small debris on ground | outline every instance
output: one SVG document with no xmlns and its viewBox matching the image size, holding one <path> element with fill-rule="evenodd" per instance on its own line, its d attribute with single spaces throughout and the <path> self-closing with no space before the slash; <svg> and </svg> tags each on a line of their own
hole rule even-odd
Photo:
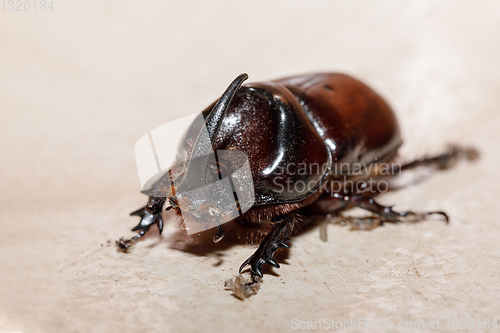
<svg viewBox="0 0 500 333">
<path fill-rule="evenodd" d="M 260 286 L 262 279 L 256 276 L 254 281 L 250 276 L 247 277 L 240 274 L 233 278 L 226 280 L 224 284 L 224 289 L 232 291 L 233 295 L 239 299 L 242 300 L 256 294 L 260 288 Z"/>
</svg>

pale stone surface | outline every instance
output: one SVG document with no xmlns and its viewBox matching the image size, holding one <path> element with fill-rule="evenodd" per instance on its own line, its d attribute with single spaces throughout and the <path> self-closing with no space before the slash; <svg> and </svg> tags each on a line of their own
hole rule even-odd
<svg viewBox="0 0 500 333">
<path fill-rule="evenodd" d="M 9 12 L 0 8 L 0 139 L 1 145 L 0 332 L 216 331 L 220 332 L 291 331 L 293 320 L 313 321 L 325 318 L 400 321 L 425 321 L 440 318 L 440 329 L 446 329 L 445 318 L 469 318 L 478 319 L 500 317 L 499 217 L 498 144 L 500 73 L 500 5 L 496 1 L 358 1 L 257 1 L 163 2 L 97 1 L 72 2 L 54 0 L 54 11 Z M 266 275 L 258 294 L 243 302 L 229 295 L 222 284 L 256 248 L 251 246 L 221 247 L 220 255 L 200 256 L 170 249 L 168 243 L 176 229 L 171 222 L 161 243 L 155 235 L 138 245 L 130 255 L 121 254 L 105 242 L 130 234 L 136 220 L 127 214 L 143 204 L 133 153 L 135 141 L 148 131 L 171 120 L 201 110 L 218 96 L 239 72 L 249 72 L 251 82 L 294 74 L 326 70 L 347 72 L 364 80 L 386 97 L 398 113 L 405 141 L 402 155 L 409 158 L 440 150 L 448 143 L 473 144 L 483 152 L 479 163 L 464 163 L 449 171 L 438 173 L 418 185 L 381 197 L 380 201 L 400 209 L 445 210 L 451 217 L 450 226 L 436 221 L 413 225 L 391 225 L 368 232 L 350 231 L 339 226 L 328 225 L 328 243 L 320 242 L 318 228 L 294 238 L 288 259 L 274 275 Z"/>
</svg>

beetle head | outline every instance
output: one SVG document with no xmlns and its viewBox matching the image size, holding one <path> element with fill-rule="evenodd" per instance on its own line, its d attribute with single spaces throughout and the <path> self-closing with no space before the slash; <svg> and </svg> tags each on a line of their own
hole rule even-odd
<svg viewBox="0 0 500 333">
<path fill-rule="evenodd" d="M 248 159 L 244 153 L 236 150 L 216 150 L 211 154 L 191 160 L 195 173 L 198 177 L 195 182 L 182 180 L 178 183 L 174 180 L 172 184 L 172 195 L 168 197 L 168 203 L 182 215 L 189 233 L 202 231 L 232 220 L 236 218 L 252 207 L 254 202 L 254 194 L 253 179 Z M 200 158 L 207 164 L 196 163 Z"/>
<path fill-rule="evenodd" d="M 231 83 L 216 103 L 206 118 L 199 116 L 199 125 L 195 121 L 192 126 L 198 126 L 197 137 L 189 153 L 189 157 L 182 167 L 183 171 L 172 180 L 171 173 L 169 179 L 170 184 L 164 181 L 155 183 L 152 188 L 145 193 L 151 195 L 159 194 L 167 199 L 170 207 L 181 213 L 188 233 L 198 232 L 218 226 L 221 231 L 220 224 L 227 222 L 239 216 L 241 209 L 242 198 L 251 198 L 245 206 L 251 206 L 253 202 L 253 183 L 247 158 L 243 152 L 226 150 L 222 151 L 215 150 L 214 142 L 230 103 L 242 83 L 248 78 L 248 74 L 241 74 Z"/>
</svg>

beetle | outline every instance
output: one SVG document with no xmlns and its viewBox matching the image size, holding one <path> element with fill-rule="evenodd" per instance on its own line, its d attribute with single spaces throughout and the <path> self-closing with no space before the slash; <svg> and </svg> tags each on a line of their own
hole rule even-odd
<svg viewBox="0 0 500 333">
<path fill-rule="evenodd" d="M 219 151 L 227 150 L 240 151 L 247 157 L 252 177 L 253 195 L 251 208 L 239 214 L 233 221 L 263 230 L 263 238 L 257 250 L 240 266 L 240 273 L 249 264 L 252 278 L 257 279 L 263 276 L 263 266 L 267 264 L 279 268 L 279 264 L 274 256 L 277 248 L 288 248 L 294 228 L 310 215 L 338 212 L 350 207 L 360 207 L 373 215 L 350 220 L 368 229 L 379 223 L 423 220 L 430 214 L 438 214 L 448 221 L 446 213 L 439 211 L 420 213 L 409 211 L 398 211 L 378 203 L 373 197 L 384 191 L 372 186 L 403 171 L 419 166 L 448 167 L 462 157 L 472 159 L 478 154 L 474 149 L 453 147 L 441 154 L 420 159 L 404 164 L 396 163 L 402 142 L 399 125 L 394 112 L 382 97 L 361 81 L 346 74 L 324 73 L 293 76 L 268 82 L 242 84 L 249 76 L 244 73 L 235 78 L 219 99 L 203 111 L 203 127 L 206 131 L 205 139 L 193 129 L 189 130 L 181 146 L 183 160 L 153 184 L 147 192 L 149 200 L 145 206 L 130 214 L 142 218 L 134 230 L 139 233 L 131 239 L 117 241 L 119 248 L 126 251 L 156 223 L 161 234 L 163 227 L 162 209 L 166 202 L 166 210 L 173 209 L 185 219 L 187 215 L 199 223 L 204 218 L 215 220 L 217 229 L 214 242 L 220 241 L 224 235 L 222 225 L 216 221 L 223 218 L 225 213 L 217 204 L 217 200 L 210 200 L 205 197 L 188 197 L 179 195 L 180 191 L 195 180 L 204 180 L 220 173 L 225 166 L 220 160 L 210 162 L 203 153 L 208 150 Z M 381 172 L 382 164 L 391 167 L 391 174 Z M 354 166 L 363 166 L 365 172 L 354 172 Z M 371 186 L 367 180 L 374 181 Z"/>
</svg>

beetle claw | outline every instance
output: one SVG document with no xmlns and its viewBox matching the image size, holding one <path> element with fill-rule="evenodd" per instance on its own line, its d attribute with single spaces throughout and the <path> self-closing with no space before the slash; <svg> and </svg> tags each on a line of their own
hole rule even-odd
<svg viewBox="0 0 500 333">
<path fill-rule="evenodd" d="M 220 241 L 224 236 L 224 232 L 221 226 L 217 224 L 218 230 L 216 234 L 213 238 L 213 242 L 216 243 Z"/>
<path fill-rule="evenodd" d="M 163 230 L 162 208 L 165 198 L 150 197 L 149 201 L 147 205 L 135 211 L 130 214 L 132 216 L 139 216 L 141 219 L 139 223 L 131 230 L 133 231 L 140 231 L 137 235 L 129 239 L 120 238 L 116 243 L 119 249 L 123 252 L 128 252 L 135 242 L 145 234 L 149 229 L 152 225 L 157 224 L 159 231 L 160 236 Z"/>
<path fill-rule="evenodd" d="M 417 213 L 410 211 L 409 211 L 404 215 L 404 219 L 397 222 L 419 222 L 427 219 L 431 215 L 439 215 L 443 217 L 446 224 L 449 224 L 449 218 L 447 214 L 445 212 L 441 211 L 434 211 L 422 213 Z"/>
<path fill-rule="evenodd" d="M 266 259 L 266 263 L 276 268 L 280 268 L 279 262 L 278 264 L 276 260 L 274 257 L 273 255 L 273 257 Z"/>
<path fill-rule="evenodd" d="M 294 226 L 294 218 L 287 218 L 279 222 L 274 223 L 272 228 L 264 239 L 255 253 L 246 260 L 240 267 L 239 272 L 241 273 L 244 268 L 249 264 L 251 268 L 251 274 L 254 279 L 257 277 L 263 278 L 262 269 L 265 263 L 277 268 L 281 268 L 274 256 L 274 254 L 278 248 L 290 248 L 286 243 L 290 240 L 292 231 Z"/>
<path fill-rule="evenodd" d="M 136 214 L 136 215 L 141 217 L 141 220 L 138 225 L 133 228 L 132 231 L 139 231 L 144 230 L 146 233 L 152 225 L 157 224 L 159 229 L 160 235 L 161 235 L 163 228 L 163 222 L 162 218 L 161 213 L 158 213 L 152 214 L 143 209 L 143 210 L 140 214 Z"/>
<path fill-rule="evenodd" d="M 278 247 L 281 247 L 289 249 L 291 247 L 284 242 L 280 241 L 279 241 L 276 243 L 280 246 Z"/>
<path fill-rule="evenodd" d="M 428 215 L 440 215 L 445 219 L 445 223 L 448 224 L 449 224 L 449 218 L 448 214 L 442 211 L 432 211 L 434 212 L 429 212 L 425 214 Z"/>
</svg>

